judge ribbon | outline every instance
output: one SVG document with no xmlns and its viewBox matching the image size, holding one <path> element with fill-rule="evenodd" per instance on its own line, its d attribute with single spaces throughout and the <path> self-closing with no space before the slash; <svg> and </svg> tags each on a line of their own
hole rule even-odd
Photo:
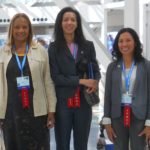
<svg viewBox="0 0 150 150">
<path fill-rule="evenodd" d="M 122 66 L 123 73 L 125 80 L 125 87 L 126 93 L 123 94 L 122 97 L 123 110 L 124 114 L 124 126 L 126 127 L 130 127 L 131 119 L 131 110 L 132 96 L 133 95 L 129 94 L 130 81 L 131 77 L 134 67 L 135 63 L 133 62 L 128 73 L 129 74 L 126 74 L 124 62 L 123 64 L 123 68 Z"/>
<path fill-rule="evenodd" d="M 68 98 L 67 102 L 68 108 L 79 108 L 80 106 L 80 91 L 79 86 L 76 90 L 75 95 L 73 96 L 74 97 Z"/>
<path fill-rule="evenodd" d="M 30 86 L 29 81 L 29 76 L 24 76 L 23 73 L 23 69 L 25 65 L 27 55 L 28 49 L 28 44 L 26 44 L 26 51 L 22 61 L 21 63 L 17 53 L 15 53 L 17 63 L 19 68 L 21 72 L 21 77 L 17 77 L 16 80 L 17 78 L 17 86 L 20 91 L 21 89 L 21 91 L 22 107 L 25 108 L 29 108 L 29 99 L 28 90 Z"/>
</svg>

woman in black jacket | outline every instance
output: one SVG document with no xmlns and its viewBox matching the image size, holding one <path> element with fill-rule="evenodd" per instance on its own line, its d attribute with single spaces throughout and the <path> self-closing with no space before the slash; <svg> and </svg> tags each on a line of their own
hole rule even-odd
<svg viewBox="0 0 150 150">
<path fill-rule="evenodd" d="M 55 25 L 54 34 L 54 42 L 51 43 L 48 50 L 51 69 L 51 76 L 54 81 L 55 85 L 57 98 L 56 115 L 55 131 L 57 150 L 69 150 L 70 144 L 70 138 L 72 129 L 73 129 L 74 145 L 75 150 L 87 150 L 87 146 L 89 134 L 92 115 L 92 111 L 91 106 L 89 106 L 84 96 L 83 91 L 83 87 L 87 87 L 87 92 L 90 93 L 94 92 L 97 89 L 100 76 L 99 68 L 96 60 L 96 56 L 94 46 L 92 42 L 86 40 L 83 34 L 81 24 L 81 19 L 79 13 L 71 7 L 66 7 L 59 12 L 57 16 Z M 94 79 L 86 79 L 85 76 L 88 71 L 87 66 L 88 62 L 91 62 L 93 67 L 94 73 Z"/>
</svg>

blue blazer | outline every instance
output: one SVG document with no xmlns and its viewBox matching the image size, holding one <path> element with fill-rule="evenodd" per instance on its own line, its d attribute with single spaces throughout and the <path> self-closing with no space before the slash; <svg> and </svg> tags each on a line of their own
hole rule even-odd
<svg viewBox="0 0 150 150">
<path fill-rule="evenodd" d="M 146 119 L 150 119 L 150 63 L 146 60 L 142 60 L 144 61 L 138 62 L 136 63 L 137 67 L 135 84 L 134 87 L 133 92 L 132 109 L 133 114 L 139 119 L 145 120 Z M 108 67 L 106 75 L 105 95 L 104 98 L 104 117 L 115 118 L 117 118 L 121 116 L 121 109 L 122 83 L 122 76 L 121 78 L 122 72 L 121 62 L 112 62 Z"/>
<path fill-rule="evenodd" d="M 79 72 L 77 72 L 76 64 L 85 57 L 86 57 L 88 61 L 93 63 L 94 65 L 94 78 L 97 80 L 99 80 L 101 76 L 100 75 L 99 67 L 96 60 L 96 56 L 95 49 L 92 41 L 85 41 L 82 45 L 78 46 L 78 50 L 77 54 L 76 63 L 68 47 L 65 43 L 58 47 L 55 42 L 50 43 L 49 50 L 48 48 L 50 66 L 51 74 L 51 76 L 55 84 L 56 94 L 58 98 L 68 98 L 73 96 L 77 87 L 79 84 L 79 79 L 82 78 L 83 78 L 83 73 Z"/>
</svg>

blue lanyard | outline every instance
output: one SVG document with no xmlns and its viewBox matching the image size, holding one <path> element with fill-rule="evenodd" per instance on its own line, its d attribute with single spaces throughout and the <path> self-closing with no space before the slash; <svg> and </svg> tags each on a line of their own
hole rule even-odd
<svg viewBox="0 0 150 150">
<path fill-rule="evenodd" d="M 126 92 L 129 92 L 130 81 L 131 77 L 135 64 L 135 62 L 133 61 L 128 74 L 126 75 L 125 69 L 125 65 L 123 61 L 122 68 L 122 69 L 125 79 L 125 84 Z"/>
<path fill-rule="evenodd" d="M 77 46 L 78 45 L 74 44 L 73 55 L 73 56 L 76 61 L 77 55 Z"/>
<path fill-rule="evenodd" d="M 23 76 L 23 69 L 25 65 L 27 54 L 29 48 L 27 43 L 26 45 L 26 52 L 23 58 L 22 63 L 20 61 L 17 53 L 15 53 L 16 58 L 18 66 L 21 72 L 21 76 Z"/>
<path fill-rule="evenodd" d="M 91 61 L 89 64 L 88 62 L 88 69 L 89 75 L 89 79 L 94 79 L 93 69 Z"/>
</svg>

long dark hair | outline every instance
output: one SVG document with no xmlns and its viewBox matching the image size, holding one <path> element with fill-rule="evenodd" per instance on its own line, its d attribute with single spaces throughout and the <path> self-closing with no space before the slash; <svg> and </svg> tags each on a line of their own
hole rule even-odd
<svg viewBox="0 0 150 150">
<path fill-rule="evenodd" d="M 130 33 L 133 38 L 135 43 L 134 54 L 134 58 L 136 62 L 143 60 L 143 58 L 142 54 L 143 48 L 138 35 L 135 30 L 134 30 L 131 28 L 122 28 L 118 33 L 116 36 L 115 40 L 114 41 L 112 55 L 113 60 L 115 60 L 119 61 L 122 57 L 122 55 L 120 51 L 119 52 L 118 42 L 121 34 L 126 32 Z"/>
<path fill-rule="evenodd" d="M 62 22 L 64 13 L 68 12 L 72 12 L 76 15 L 77 23 L 77 27 L 75 31 L 75 37 L 74 42 L 75 42 L 79 45 L 81 45 L 85 40 L 85 38 L 83 34 L 81 22 L 81 18 L 79 12 L 76 10 L 70 7 L 66 7 L 62 9 L 61 9 L 56 18 L 54 30 L 54 41 L 58 44 L 56 45 L 60 45 L 66 42 L 65 40 L 63 31 L 62 26 Z"/>
</svg>

